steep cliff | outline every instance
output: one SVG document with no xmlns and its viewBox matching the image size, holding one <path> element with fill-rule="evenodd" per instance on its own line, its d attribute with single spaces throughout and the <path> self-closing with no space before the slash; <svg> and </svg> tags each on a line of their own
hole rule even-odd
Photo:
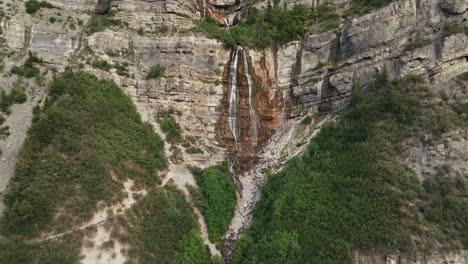
<svg viewBox="0 0 468 264">
<path fill-rule="evenodd" d="M 188 212 L 185 202 L 175 203 L 187 219 L 197 218 L 203 240 L 213 256 L 222 254 L 226 262 L 231 263 L 236 242 L 250 225 L 255 204 L 260 198 L 267 173 L 280 171 L 290 159 L 305 152 L 322 126 L 334 118 L 334 113 L 347 108 L 351 103 L 353 91 L 357 83 L 365 92 L 383 72 L 393 79 L 418 75 L 429 88 L 466 116 L 467 90 L 466 73 L 468 69 L 468 6 L 464 0 L 399 0 L 363 11 L 362 5 L 365 1 L 333 0 L 329 6 L 316 1 L 270 1 L 118 0 L 50 0 L 46 2 L 5 0 L 1 3 L 0 36 L 2 67 L 0 79 L 7 93 L 19 87 L 26 90 L 27 102 L 11 105 L 11 113 L 1 113 L 5 120 L 2 127 L 9 126 L 9 136 L 1 139 L 0 190 L 2 198 L 15 171 L 18 156 L 32 121 L 34 107 L 47 105 L 50 83 L 58 73 L 65 71 L 83 71 L 114 82 L 131 98 L 143 120 L 165 139 L 165 153 L 168 158 L 167 170 L 161 175 L 161 188 L 176 185 L 190 203 L 194 203 L 189 186 L 197 186 L 191 171 L 195 167 L 206 168 L 229 159 L 231 175 L 237 190 L 237 205 L 229 229 L 222 242 L 216 245 L 210 240 L 202 211 Z M 96 230 L 76 239 L 82 263 L 121 263 L 132 259 L 132 252 L 145 252 L 125 240 L 126 236 L 111 236 L 125 227 L 106 228 L 115 219 L 113 214 L 124 211 L 126 221 L 147 217 L 135 196 L 143 196 L 155 186 L 134 189 L 128 181 L 120 187 L 129 195 L 129 201 L 121 199 L 122 207 L 94 208 L 87 217 L 79 218 L 66 230 L 50 229 L 34 238 L 39 240 L 91 226 Z M 466 182 L 468 146 L 465 127 L 452 127 L 437 138 L 430 131 L 421 139 L 407 138 L 407 154 L 400 157 L 422 182 L 439 174 L 441 165 L 450 164 L 452 174 L 460 175 Z M 318 10 L 307 14 L 307 32 L 280 43 L 276 41 L 264 46 L 248 45 L 249 41 L 239 37 L 232 43 L 203 29 L 199 21 L 214 20 L 217 29 L 235 36 L 235 30 L 247 22 L 254 6 L 259 12 L 272 10 L 272 6 L 291 9 L 298 4 Z M 443 260 L 461 264 L 468 261 L 466 251 L 438 251 L 443 245 L 428 252 L 423 252 L 409 256 L 395 252 L 385 253 L 354 248 L 354 263 L 439 263 Z M 179 193 L 175 188 L 159 193 L 150 192 L 149 201 L 155 197 L 164 197 L 169 205 Z M 59 212 L 62 205 L 57 204 L 52 214 Z M 283 31 L 290 32 L 297 30 L 286 26 Z M 249 36 L 254 39 L 264 36 Z"/>
</svg>

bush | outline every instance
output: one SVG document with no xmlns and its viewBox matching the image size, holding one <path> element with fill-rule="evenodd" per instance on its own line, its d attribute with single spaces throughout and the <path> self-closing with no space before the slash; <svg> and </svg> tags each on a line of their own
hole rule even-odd
<svg viewBox="0 0 468 264">
<path fill-rule="evenodd" d="M 108 28 L 111 27 L 119 27 L 124 25 L 125 24 L 121 21 L 113 18 L 114 14 L 115 13 L 111 13 L 103 15 L 96 15 L 96 14 L 91 17 L 85 30 L 88 35 L 90 35 L 97 32 L 103 31 Z"/>
<path fill-rule="evenodd" d="M 311 124 L 313 120 L 311 116 L 309 115 L 305 117 L 301 122 L 301 124 L 305 125 L 309 125 Z"/>
<path fill-rule="evenodd" d="M 130 75 L 128 71 L 128 62 L 125 62 L 121 63 L 116 63 L 114 66 L 115 70 L 116 68 L 116 73 L 121 76 L 124 76 L 129 77 Z"/>
<path fill-rule="evenodd" d="M 428 45 L 432 43 L 432 41 L 428 38 L 426 38 L 418 36 L 413 40 L 408 43 L 405 48 L 405 51 L 412 51 L 423 47 Z"/>
<path fill-rule="evenodd" d="M 165 117 L 163 118 L 159 121 L 161 129 L 166 135 L 166 140 L 172 144 L 178 144 L 181 140 L 181 130 L 179 125 L 172 116 L 170 117 Z"/>
<path fill-rule="evenodd" d="M 194 229 L 187 234 L 183 237 L 178 246 L 178 250 L 174 259 L 171 263 L 178 264 L 206 264 L 210 263 L 210 259 L 209 252 L 205 246 L 204 242 L 199 231 Z"/>
<path fill-rule="evenodd" d="M 91 62 L 91 66 L 98 69 L 106 71 L 109 71 L 112 67 L 112 65 L 110 64 L 105 60 L 99 58 L 96 58 Z"/>
<path fill-rule="evenodd" d="M 443 26 L 443 33 L 445 37 L 452 35 L 457 34 L 463 33 L 468 34 L 468 26 L 464 26 L 456 22 L 445 22 Z"/>
<path fill-rule="evenodd" d="M 35 77 L 39 79 L 40 71 L 38 68 L 33 65 L 36 63 L 41 63 L 42 59 L 30 51 L 29 51 L 28 55 L 28 59 L 25 62 L 22 67 L 13 66 L 11 70 L 11 73 L 16 74 L 22 76 L 26 78 L 31 78 Z"/>
<path fill-rule="evenodd" d="M 37 2 L 39 1 L 33 0 L 29 0 L 25 2 L 26 12 L 29 14 L 33 14 L 39 10 L 41 8 L 53 8 L 55 7 L 51 4 L 45 1 Z"/>
<path fill-rule="evenodd" d="M 8 94 L 3 90 L 1 90 L 0 95 L 0 111 L 4 113 L 8 113 L 9 115 L 10 110 L 10 106 L 14 104 L 21 104 L 26 102 L 27 100 L 27 96 L 25 90 L 25 88 L 21 86 L 16 86 L 16 87 L 12 89 L 12 91 Z"/>
<path fill-rule="evenodd" d="M 230 222 L 234 214 L 234 210 L 236 205 L 236 189 L 234 184 L 231 179 L 230 175 L 228 162 L 224 161 L 222 164 L 206 168 L 202 170 L 194 170 L 193 172 L 201 193 L 204 198 L 205 204 L 200 209 L 205 219 L 207 225 L 209 237 L 211 241 L 218 242 L 224 233 L 228 230 Z"/>
<path fill-rule="evenodd" d="M 158 64 L 159 65 L 151 66 L 149 71 L 146 77 L 147 80 L 152 79 L 157 79 L 164 76 L 165 74 L 165 68 L 161 66 Z"/>
<path fill-rule="evenodd" d="M 21 86 L 16 86 L 11 92 L 11 101 L 16 104 L 22 104 L 26 102 L 27 100 L 27 96 L 25 92 L 25 88 Z"/>
</svg>

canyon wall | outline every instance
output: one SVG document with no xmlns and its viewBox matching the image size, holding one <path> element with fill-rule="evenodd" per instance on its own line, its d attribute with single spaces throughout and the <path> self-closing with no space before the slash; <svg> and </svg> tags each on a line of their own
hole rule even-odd
<svg viewBox="0 0 468 264">
<path fill-rule="evenodd" d="M 353 85 L 359 83 L 365 88 L 377 75 L 385 71 L 391 76 L 421 75 L 435 91 L 451 91 L 449 83 L 457 76 L 468 71 L 468 35 L 464 33 L 447 34 L 444 30 L 444 23 L 455 22 L 468 26 L 467 2 L 460 0 L 399 0 L 363 16 L 345 18 L 339 30 L 307 34 L 304 40 L 264 49 L 241 47 L 230 49 L 220 42 L 192 29 L 200 19 L 206 16 L 216 17 L 221 26 L 233 26 L 244 18 L 251 1 L 131 0 L 114 0 L 109 4 L 115 18 L 122 22 L 121 27 L 109 27 L 102 31 L 89 33 L 87 25 L 94 12 L 102 13 L 106 3 L 102 1 L 84 0 L 48 1 L 57 8 L 43 8 L 33 15 L 26 14 L 23 1 L 4 0 L 2 5 L 6 11 L 0 22 L 0 42 L 2 51 L 14 54 L 3 59 L 4 67 L 0 79 L 5 89 L 9 89 L 18 81 L 24 82 L 30 92 L 30 101 L 26 106 L 13 108 L 8 120 L 12 135 L 0 143 L 3 160 L 0 164 L 1 192 L 13 174 L 16 157 L 30 122 L 26 121 L 15 124 L 14 120 L 29 120 L 33 106 L 41 101 L 55 72 L 69 68 L 80 69 L 115 81 L 134 101 L 144 120 L 152 124 L 157 132 L 161 132 L 157 119 L 161 111 L 174 110 L 184 138 L 190 138 L 191 145 L 201 150 L 193 154 L 182 145 L 182 161 L 172 163 L 183 168 L 181 178 L 189 166 L 204 167 L 219 163 L 228 156 L 235 156 L 238 160 L 234 175 L 238 186 L 253 184 L 238 193 L 253 200 L 237 206 L 243 216 L 249 217 L 263 180 L 261 176 L 267 169 L 280 167 L 288 159 L 303 149 L 299 146 L 283 155 L 275 153 L 275 142 L 283 142 L 277 147 L 284 151 L 288 144 L 298 144 L 297 140 L 285 140 L 277 133 L 295 127 L 305 115 L 314 115 L 316 125 L 329 114 L 346 107 L 350 101 Z M 44 60 L 40 65 L 43 75 L 42 80 L 24 80 L 9 73 L 12 66 L 21 65 L 26 59 L 29 50 Z M 112 65 L 128 63 L 128 74 L 118 74 L 117 69 L 104 70 L 93 67 L 92 60 L 100 59 Z M 460 162 L 453 162 L 460 171 L 466 165 L 467 141 L 461 140 L 455 144 Z M 356 263 L 410 263 L 406 261 L 370 257 L 356 254 Z M 154 64 L 162 66 L 167 70 L 163 78 L 147 79 L 146 75 Z M 406 46 L 420 36 L 429 39 L 431 44 L 410 51 Z M 332 2 L 340 12 L 346 12 L 350 1 L 337 0 Z M 236 235 L 248 226 L 250 220 L 246 220 L 230 231 Z M 453 263 L 467 263 L 466 255 L 449 257 Z M 286 1 L 291 5 L 295 3 L 317 5 L 319 1 Z M 463 100 L 468 100 L 466 91 L 456 95 Z M 300 139 L 310 140 L 313 128 Z M 265 1 L 254 4 L 260 9 L 267 7 Z M 441 263 L 437 260 L 425 260 L 417 263 Z M 416 156 L 409 164 L 421 164 Z"/>
</svg>

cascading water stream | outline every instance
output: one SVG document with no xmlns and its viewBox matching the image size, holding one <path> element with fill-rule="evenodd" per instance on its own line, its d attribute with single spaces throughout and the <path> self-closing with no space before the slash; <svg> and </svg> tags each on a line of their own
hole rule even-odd
<svg viewBox="0 0 468 264">
<path fill-rule="evenodd" d="M 247 79 L 248 87 L 248 93 L 249 113 L 251 122 L 251 126 L 253 135 L 253 141 L 252 141 L 254 146 L 257 146 L 258 140 L 258 126 L 256 113 L 254 108 L 253 97 L 253 81 L 249 71 L 249 67 L 247 59 L 246 53 L 247 52 L 243 51 L 244 69 L 245 74 Z"/>
<path fill-rule="evenodd" d="M 229 102 L 228 123 L 234 139 L 236 148 L 238 147 L 238 138 L 240 133 L 239 122 L 239 94 L 237 82 L 237 78 L 238 60 L 239 52 L 241 49 L 241 47 L 237 47 L 234 51 L 231 60 L 230 71 L 230 75 L 229 85 L 230 83 Z"/>
</svg>

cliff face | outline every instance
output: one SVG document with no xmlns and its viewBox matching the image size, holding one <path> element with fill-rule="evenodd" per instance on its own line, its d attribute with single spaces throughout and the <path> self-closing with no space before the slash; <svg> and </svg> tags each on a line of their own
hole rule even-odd
<svg viewBox="0 0 468 264">
<path fill-rule="evenodd" d="M 240 233 L 250 222 L 252 208 L 258 198 L 265 170 L 280 168 L 284 161 L 301 152 L 305 143 L 312 137 L 314 128 L 328 114 L 345 107 L 349 104 L 353 85 L 358 82 L 364 87 L 385 69 L 391 76 L 422 75 L 436 92 L 445 91 L 451 95 L 454 89 L 450 84 L 456 76 L 468 72 L 468 35 L 464 32 L 449 34 L 443 30 L 447 22 L 455 22 L 467 26 L 468 14 L 466 0 L 399 0 L 363 16 L 345 19 L 339 30 L 307 34 L 304 40 L 259 50 L 239 47 L 228 50 L 222 43 L 192 29 L 198 20 L 206 16 L 214 16 L 224 27 L 241 22 L 251 1 L 131 0 L 109 1 L 83 0 L 48 0 L 56 8 L 42 8 L 33 15 L 26 14 L 23 1 L 4 0 L 3 5 L 6 14 L 0 21 L 2 50 L 15 55 L 3 59 L 4 67 L 0 79 L 7 90 L 21 78 L 8 73 L 14 65 L 22 65 L 30 50 L 44 61 L 39 65 L 43 73 L 41 80 L 23 80 L 31 95 L 28 104 L 14 107 L 7 121 L 12 135 L 0 142 L 4 162 L 0 163 L 1 192 L 12 175 L 16 158 L 29 125 L 33 106 L 41 101 L 54 72 L 70 67 L 93 73 L 100 77 L 112 79 L 132 98 L 144 120 L 152 124 L 157 132 L 161 132 L 157 119 L 160 113 L 171 108 L 179 114 L 175 117 L 181 128 L 184 138 L 191 137 L 193 145 L 201 150 L 194 153 L 182 145 L 182 161 L 172 163 L 173 175 L 190 178 L 187 166 L 192 165 L 203 167 L 218 163 L 228 156 L 234 156 L 238 165 L 233 170 L 239 194 L 238 208 L 226 240 L 235 241 Z M 463 131 L 460 139 L 451 144 L 444 144 L 441 153 L 453 153 L 451 162 L 446 154 L 436 155 L 440 162 L 450 162 L 461 171 L 466 167 L 468 142 Z M 97 32 L 90 31 L 89 24 L 95 13 L 106 13 L 108 8 L 113 12 L 112 19 L 120 21 L 118 26 L 109 27 Z M 356 254 L 355 263 L 408 263 L 413 260 L 374 257 Z M 424 178 L 423 168 L 430 166 L 417 153 L 407 162 Z M 96 68 L 92 63 L 96 58 L 114 66 L 129 63 L 125 74 L 119 73 L 117 67 L 106 70 Z M 162 65 L 166 70 L 165 77 L 156 79 L 146 79 L 147 74 L 153 65 Z M 306 114 L 312 114 L 314 122 L 306 131 L 300 132 L 297 125 Z M 420 37 L 430 40 L 429 44 L 409 50 L 408 45 Z M 464 254 L 449 256 L 443 260 L 466 264 L 468 257 Z M 331 1 L 343 13 L 349 8 L 350 1 Z M 439 263 L 442 258 L 429 256 L 418 261 L 422 263 Z M 413 150 L 427 153 L 427 148 L 439 150 L 438 146 L 425 145 Z M 465 82 L 465 90 L 455 94 L 459 100 L 468 100 Z M 311 5 L 317 5 L 318 1 L 286 1 Z M 255 4 L 258 9 L 266 8 L 266 0 Z"/>
</svg>

